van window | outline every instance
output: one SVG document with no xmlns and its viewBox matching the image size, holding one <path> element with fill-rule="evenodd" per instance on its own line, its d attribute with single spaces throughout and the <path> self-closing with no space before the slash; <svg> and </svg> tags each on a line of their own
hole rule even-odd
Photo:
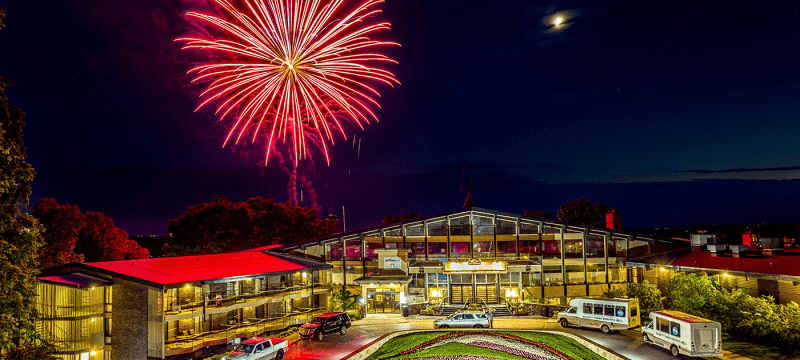
<svg viewBox="0 0 800 360">
<path fill-rule="evenodd" d="M 616 309 L 616 316 L 619 317 L 625 317 L 626 315 L 626 310 L 624 306 L 617 306 Z"/>
<path fill-rule="evenodd" d="M 578 313 L 577 312 L 577 309 L 575 307 L 571 307 L 573 308 L 568 309 L 567 313 L 574 314 Z"/>
<path fill-rule="evenodd" d="M 592 314 L 592 310 L 593 304 L 591 303 L 584 303 L 583 308 L 583 313 L 586 314 Z"/>
<path fill-rule="evenodd" d="M 637 316 L 638 310 L 637 308 L 631 308 L 630 311 L 631 316 L 633 317 Z"/>
<path fill-rule="evenodd" d="M 676 336 L 680 337 L 680 324 L 675 322 L 670 322 L 670 334 Z"/>
<path fill-rule="evenodd" d="M 601 304 L 595 304 L 594 307 L 594 314 L 597 315 L 602 315 L 603 313 L 603 305 Z"/>
<path fill-rule="evenodd" d="M 658 319 L 657 317 L 657 327 L 660 331 L 665 333 L 669 333 L 669 321 L 665 319 L 659 317 Z"/>
<path fill-rule="evenodd" d="M 605 305 L 604 314 L 604 316 L 614 316 L 615 312 L 615 309 L 613 305 Z"/>
</svg>

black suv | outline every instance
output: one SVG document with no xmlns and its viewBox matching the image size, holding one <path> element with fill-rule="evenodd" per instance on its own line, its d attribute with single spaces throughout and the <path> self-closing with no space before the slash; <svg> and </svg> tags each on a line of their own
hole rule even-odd
<svg viewBox="0 0 800 360">
<path fill-rule="evenodd" d="M 318 340 L 322 340 L 325 334 L 337 332 L 341 335 L 345 335 L 348 329 L 351 325 L 350 319 L 347 313 L 343 312 L 329 312 L 317 316 L 310 322 L 301 326 L 299 332 L 300 336 L 305 339 L 310 338 L 315 338 Z"/>
</svg>

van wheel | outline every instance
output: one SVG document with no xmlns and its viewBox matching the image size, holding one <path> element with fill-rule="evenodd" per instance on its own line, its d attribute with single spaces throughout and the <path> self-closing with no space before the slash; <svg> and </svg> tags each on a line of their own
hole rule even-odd
<svg viewBox="0 0 800 360">
<path fill-rule="evenodd" d="M 562 319 L 560 320 L 560 324 L 563 328 L 567 328 L 569 325 L 569 324 L 567 319 Z"/>
<path fill-rule="evenodd" d="M 276 353 L 275 360 L 282 360 L 284 355 L 284 354 L 282 349 Z"/>
<path fill-rule="evenodd" d="M 477 324 L 472 327 L 474 328 L 482 328 L 482 325 L 478 324 Z"/>
<path fill-rule="evenodd" d="M 644 343 L 649 343 L 650 341 L 650 340 L 647 334 L 646 333 L 642 333 L 642 339 Z"/>
<path fill-rule="evenodd" d="M 611 331 L 610 327 L 607 325 L 605 324 L 601 326 L 601 332 L 605 334 L 609 334 Z"/>
<path fill-rule="evenodd" d="M 347 328 L 346 326 L 342 326 L 340 329 L 339 333 L 342 335 L 345 335 L 347 332 Z"/>
<path fill-rule="evenodd" d="M 323 332 L 321 329 L 317 331 L 316 336 L 316 337 L 318 341 L 322 341 L 324 337 Z"/>
<path fill-rule="evenodd" d="M 679 350 L 677 346 L 676 345 L 672 345 L 670 348 L 671 353 L 674 357 L 678 357 L 679 355 Z"/>
</svg>

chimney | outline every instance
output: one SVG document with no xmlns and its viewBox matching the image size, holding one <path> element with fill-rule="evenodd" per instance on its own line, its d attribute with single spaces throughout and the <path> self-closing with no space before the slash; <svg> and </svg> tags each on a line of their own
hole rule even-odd
<svg viewBox="0 0 800 360">
<path fill-rule="evenodd" d="M 623 230 L 623 223 L 622 214 L 618 210 L 612 209 L 605 216 L 606 228 L 610 229 L 619 230 Z"/>
<path fill-rule="evenodd" d="M 525 210 L 524 213 L 525 216 L 537 218 L 543 218 L 545 217 L 545 213 L 544 210 Z"/>
</svg>

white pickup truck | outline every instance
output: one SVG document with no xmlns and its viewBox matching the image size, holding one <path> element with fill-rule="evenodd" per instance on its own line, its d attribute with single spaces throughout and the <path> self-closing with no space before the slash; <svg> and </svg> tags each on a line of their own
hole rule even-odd
<svg viewBox="0 0 800 360">
<path fill-rule="evenodd" d="M 233 352 L 222 358 L 222 360 L 282 360 L 287 350 L 288 343 L 285 339 L 268 337 L 256 337 L 247 340 L 236 346 Z"/>
</svg>

